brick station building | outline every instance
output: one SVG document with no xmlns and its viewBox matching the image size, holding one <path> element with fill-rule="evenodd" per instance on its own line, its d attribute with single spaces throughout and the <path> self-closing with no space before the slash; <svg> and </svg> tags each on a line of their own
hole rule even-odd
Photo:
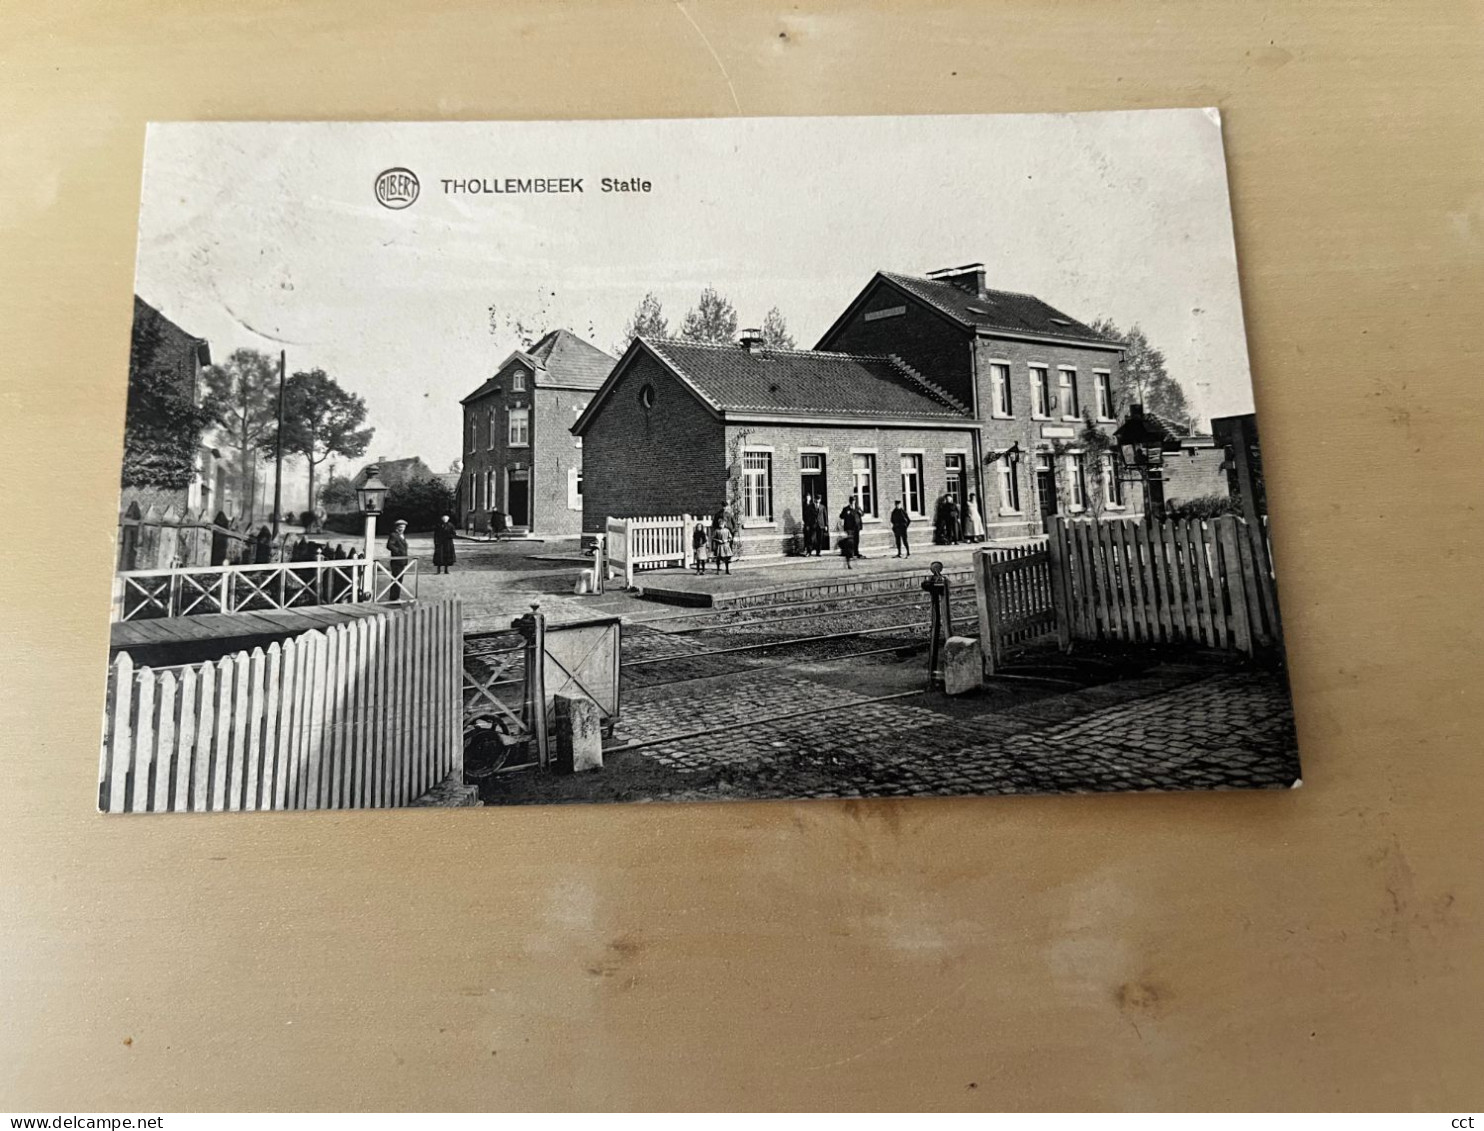
<svg viewBox="0 0 1484 1131">
<path fill-rule="evenodd" d="M 879 271 L 818 342 L 818 348 L 890 353 L 971 407 L 976 423 L 973 465 L 982 473 L 982 513 L 991 539 L 1040 534 L 1046 517 L 1095 509 L 1107 514 L 1134 514 L 1142 509 L 1141 487 L 1118 480 L 1105 456 L 1102 476 L 1095 475 L 1077 441 L 1088 412 L 1099 429 L 1111 435 L 1117 427 L 1115 397 L 1123 347 L 1032 295 L 989 289 L 982 263 L 917 276 Z M 1102 499 L 1089 498 L 1093 490 L 1102 490 Z"/>
<path fill-rule="evenodd" d="M 466 527 L 483 533 L 497 526 L 494 514 L 506 515 L 510 530 L 548 535 L 578 535 L 582 529 L 584 479 L 582 441 L 570 428 L 614 367 L 614 357 L 564 329 L 550 332 L 529 348 L 512 352 L 488 379 L 463 400 L 463 452 L 460 505 Z"/>
<path fill-rule="evenodd" d="M 1045 517 L 1060 513 L 1137 514 L 1144 507 L 1139 485 L 1118 480 L 1106 455 L 1099 477 L 1078 442 L 1087 414 L 1109 436 L 1117 428 L 1114 397 L 1123 347 L 1032 295 L 988 289 L 982 264 L 918 276 L 878 272 L 821 338 L 815 350 L 778 352 L 751 340 L 724 346 L 653 340 L 635 341 L 573 429 L 584 443 L 588 471 L 582 530 L 597 534 L 607 517 L 711 513 L 729 496 L 735 498 L 749 553 L 788 549 L 810 486 L 823 489 L 833 516 L 854 493 L 867 516 L 866 547 L 890 541 L 885 521 L 895 500 L 903 497 L 919 522 L 913 530 L 920 545 L 930 537 L 933 504 L 945 492 L 963 507 L 978 506 L 990 539 L 1014 539 L 1042 533 Z"/>
<path fill-rule="evenodd" d="M 968 406 L 899 362 L 885 356 L 766 348 L 755 337 L 724 345 L 636 338 L 572 430 L 582 439 L 588 475 L 583 514 L 584 531 L 599 533 L 607 516 L 711 514 L 729 500 L 737 511 L 746 553 L 765 554 L 796 548 L 804 496 L 822 496 L 833 517 L 853 494 L 865 514 L 867 549 L 891 542 L 886 518 L 899 497 L 918 519 L 928 519 L 933 502 L 942 491 L 945 465 L 966 477 L 973 444 L 973 422 Z"/>
</svg>

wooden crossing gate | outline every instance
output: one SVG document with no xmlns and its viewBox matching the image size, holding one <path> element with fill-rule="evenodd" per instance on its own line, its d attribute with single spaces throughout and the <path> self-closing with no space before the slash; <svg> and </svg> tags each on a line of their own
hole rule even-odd
<svg viewBox="0 0 1484 1131">
<path fill-rule="evenodd" d="M 527 760 L 519 764 L 547 766 L 550 759 L 551 733 L 555 718 L 556 696 L 580 696 L 592 700 L 599 709 L 606 732 L 618 718 L 620 707 L 621 618 L 605 617 L 550 625 L 537 609 L 512 623 L 524 638 L 523 646 L 499 651 L 473 664 L 465 663 L 464 688 L 465 726 L 483 719 L 493 722 L 510 748 L 524 750 Z"/>
<path fill-rule="evenodd" d="M 1051 560 L 1045 543 L 980 550 L 974 556 L 974 571 L 979 622 L 979 636 L 985 674 L 991 674 L 1003 666 L 1008 653 L 1052 637 L 1056 634 L 1056 614 L 1053 604 Z"/>
</svg>

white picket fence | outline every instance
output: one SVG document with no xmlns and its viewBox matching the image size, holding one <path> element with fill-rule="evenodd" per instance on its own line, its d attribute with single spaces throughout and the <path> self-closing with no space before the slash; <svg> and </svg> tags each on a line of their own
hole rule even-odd
<svg viewBox="0 0 1484 1131">
<path fill-rule="evenodd" d="M 402 806 L 412 801 L 462 766 L 462 616 L 457 598 L 348 622 L 210 662 L 175 668 L 136 668 L 127 653 L 120 653 L 110 666 L 99 782 L 99 809 L 107 812 L 323 809 Z"/>
<path fill-rule="evenodd" d="M 689 514 L 674 516 L 606 518 L 604 552 L 608 578 L 620 572 L 627 586 L 632 586 L 635 570 L 671 566 L 684 567 L 692 562 L 691 538 L 695 520 Z"/>
</svg>

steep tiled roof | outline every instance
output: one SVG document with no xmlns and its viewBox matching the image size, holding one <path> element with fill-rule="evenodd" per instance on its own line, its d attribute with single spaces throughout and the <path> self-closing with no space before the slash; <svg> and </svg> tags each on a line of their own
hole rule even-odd
<svg viewBox="0 0 1484 1131">
<path fill-rule="evenodd" d="M 596 390 L 601 386 L 617 361 L 613 356 L 564 329 L 559 329 L 549 333 L 528 350 L 522 351 L 537 364 L 536 383 L 541 386 L 553 385 Z"/>
<path fill-rule="evenodd" d="M 404 458 L 371 460 L 358 471 L 351 481 L 353 486 L 360 487 L 366 480 L 368 471 L 372 468 L 376 468 L 380 479 L 389 486 L 405 482 L 410 479 L 429 476 L 433 474 L 430 467 L 418 456 Z"/>
<path fill-rule="evenodd" d="M 967 417 L 969 411 L 945 392 L 923 380 L 891 358 L 820 351 L 761 349 L 754 352 L 734 344 L 713 345 L 673 340 L 643 339 L 644 343 L 683 377 L 703 399 L 722 412 L 758 412 L 788 415 L 815 414 L 835 417 L 937 419 Z"/>
<path fill-rule="evenodd" d="M 883 271 L 881 276 L 958 321 L 978 329 L 1087 341 L 1112 341 L 1032 295 L 988 289 L 982 297 L 949 282 Z"/>
<path fill-rule="evenodd" d="M 532 370 L 534 386 L 598 390 L 618 360 L 563 328 L 549 332 L 528 349 L 516 351 L 512 358 L 524 358 Z M 499 386 L 498 373 L 486 380 L 473 392 L 463 399 L 463 403 L 479 398 Z M 511 359 L 507 359 L 500 366 L 501 372 Z"/>
</svg>

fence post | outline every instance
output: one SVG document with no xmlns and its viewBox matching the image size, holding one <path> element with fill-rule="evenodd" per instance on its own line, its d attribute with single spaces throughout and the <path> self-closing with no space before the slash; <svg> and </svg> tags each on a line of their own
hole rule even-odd
<svg viewBox="0 0 1484 1131">
<path fill-rule="evenodd" d="M 1057 515 L 1047 521 L 1047 546 L 1051 578 L 1052 603 L 1055 616 L 1058 645 L 1063 652 L 1070 649 L 1072 640 L 1071 621 L 1071 589 L 1067 575 L 1069 566 L 1064 538 L 1063 520 Z"/>
<path fill-rule="evenodd" d="M 998 657 L 998 612 L 996 605 L 991 556 L 987 550 L 977 550 L 973 556 L 974 580 L 978 620 L 982 673 L 987 676 L 995 673 Z"/>
<path fill-rule="evenodd" d="M 513 620 L 511 625 L 524 637 L 524 720 L 536 747 L 538 763 L 543 770 L 548 766 L 548 735 L 544 677 L 545 641 L 545 617 L 539 610 L 539 604 L 532 604 L 530 613 Z"/>
<path fill-rule="evenodd" d="M 624 562 L 625 574 L 625 585 L 626 589 L 634 587 L 634 556 L 635 552 L 634 539 L 635 528 L 633 519 L 626 517 L 623 521 L 624 525 L 625 558 Z M 545 761 L 544 751 L 542 757 L 544 767 Z"/>
<path fill-rule="evenodd" d="M 1221 550 L 1218 589 L 1222 578 L 1230 601 L 1236 647 L 1250 656 L 1255 652 L 1242 565 L 1238 548 L 1238 535 L 1235 516 L 1225 515 L 1213 520 Z"/>
<path fill-rule="evenodd" d="M 594 554 L 594 594 L 602 594 L 605 590 L 605 584 L 607 571 L 606 554 L 606 545 L 607 537 L 606 530 L 597 536 Z"/>
<path fill-rule="evenodd" d="M 693 515 L 686 513 L 681 516 L 680 546 L 683 568 L 691 568 L 694 564 L 691 532 L 693 521 Z"/>
</svg>

